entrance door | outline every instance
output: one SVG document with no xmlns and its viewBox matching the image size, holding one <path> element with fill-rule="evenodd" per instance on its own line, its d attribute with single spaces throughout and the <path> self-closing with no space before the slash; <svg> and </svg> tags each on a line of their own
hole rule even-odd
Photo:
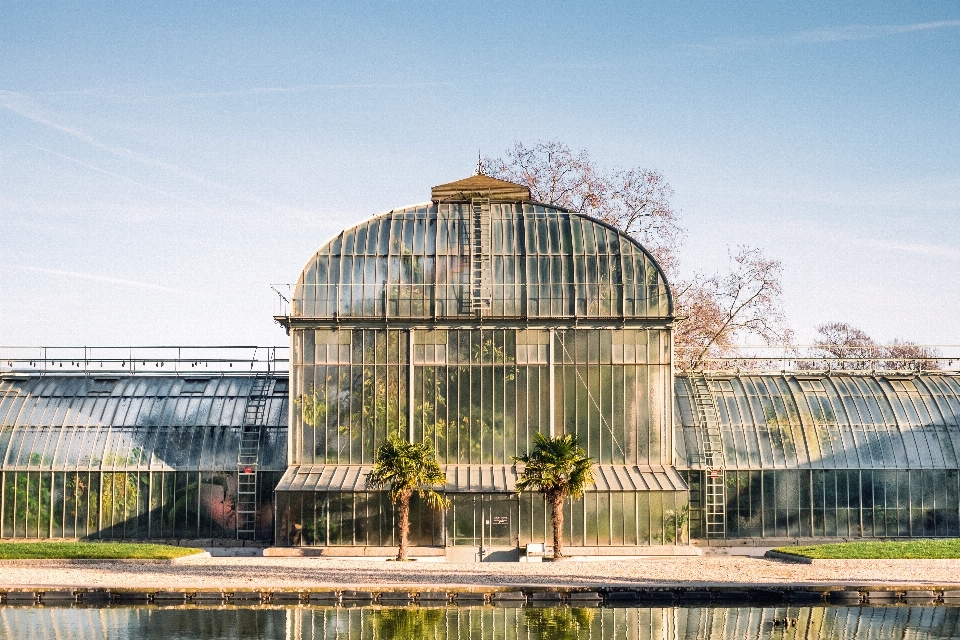
<svg viewBox="0 0 960 640">
<path fill-rule="evenodd" d="M 516 495 L 489 495 L 483 497 L 483 537 L 484 546 L 491 547 L 516 547 L 518 543 L 517 529 L 519 513 L 519 501 Z"/>
<path fill-rule="evenodd" d="M 448 544 L 490 547 L 507 547 L 514 548 L 518 545 L 519 529 L 519 497 L 514 494 L 453 494 L 452 499 L 452 507 L 448 513 Z"/>
</svg>

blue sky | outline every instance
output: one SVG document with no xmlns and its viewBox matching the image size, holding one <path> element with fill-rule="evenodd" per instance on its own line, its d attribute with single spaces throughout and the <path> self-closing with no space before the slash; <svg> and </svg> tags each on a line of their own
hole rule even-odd
<svg viewBox="0 0 960 640">
<path fill-rule="evenodd" d="M 555 139 L 588 151 L 604 167 L 647 166 L 661 170 L 673 187 L 687 234 L 681 257 L 686 271 L 722 269 L 730 246 L 748 243 L 783 261 L 787 315 L 800 341 L 811 340 L 817 322 L 846 320 L 885 340 L 899 337 L 936 345 L 960 342 L 960 2 L 527 3 L 390 2 L 380 3 L 0 2 L 0 344 L 285 344 L 286 336 L 273 322 L 274 296 L 268 285 L 293 281 L 313 251 L 338 229 L 373 213 L 428 199 L 430 186 L 470 175 L 478 151 L 497 156 L 515 142 Z"/>
</svg>

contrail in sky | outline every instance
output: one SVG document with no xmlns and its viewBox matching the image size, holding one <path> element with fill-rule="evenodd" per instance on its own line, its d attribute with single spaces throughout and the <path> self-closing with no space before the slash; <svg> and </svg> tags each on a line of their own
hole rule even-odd
<svg viewBox="0 0 960 640">
<path fill-rule="evenodd" d="M 178 289 L 155 284 L 100 275 L 79 272 L 17 265 L 15 268 L 22 270 L 40 273 L 44 273 L 66 277 L 91 280 L 155 290 L 161 290 L 179 293 L 186 293 L 185 291 Z"/>
<path fill-rule="evenodd" d="M 103 169 L 82 161 L 39 146 L 28 143 L 24 143 L 25 145 L 53 155 L 93 170 L 141 187 L 159 194 L 169 197 L 178 201 L 208 209 L 205 205 L 179 196 L 175 194 L 156 188 L 146 184 L 112 172 Z"/>
<path fill-rule="evenodd" d="M 106 144 L 76 128 L 58 123 L 44 116 L 32 104 L 27 96 L 15 92 L 0 90 L 0 107 L 4 108 L 26 118 L 72 136 L 108 153 L 154 167 L 163 169 L 180 176 L 201 184 L 222 189 L 227 189 L 227 187 L 208 180 L 203 177 L 175 165 L 161 161 L 131 150 Z"/>
<path fill-rule="evenodd" d="M 159 168 L 197 184 L 219 190 L 239 199 L 311 217 L 312 213 L 271 202 L 255 196 L 251 196 L 238 192 L 231 187 L 210 180 L 196 173 L 173 164 L 159 160 L 132 150 L 107 144 L 77 128 L 62 124 L 51 119 L 41 112 L 26 95 L 15 92 L 0 89 L 0 108 L 6 109 L 32 121 L 54 129 L 81 140 L 107 153 L 152 167 Z"/>
</svg>

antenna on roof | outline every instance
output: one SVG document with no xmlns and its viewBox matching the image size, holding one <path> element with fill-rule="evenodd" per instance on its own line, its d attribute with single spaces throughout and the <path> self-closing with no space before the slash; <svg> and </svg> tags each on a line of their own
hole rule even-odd
<svg viewBox="0 0 960 640">
<path fill-rule="evenodd" d="M 482 158 L 480 150 L 478 148 L 478 160 L 474 175 L 486 175 L 485 169 Z"/>
</svg>

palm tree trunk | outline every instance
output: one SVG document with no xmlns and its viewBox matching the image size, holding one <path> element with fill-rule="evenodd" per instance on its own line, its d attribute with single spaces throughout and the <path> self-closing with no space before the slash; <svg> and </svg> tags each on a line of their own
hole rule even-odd
<svg viewBox="0 0 960 640">
<path fill-rule="evenodd" d="M 560 492 L 554 492 L 549 497 L 551 504 L 551 517 L 553 532 L 554 559 L 563 558 L 562 547 L 562 534 L 564 513 L 563 512 L 564 495 Z"/>
<path fill-rule="evenodd" d="M 407 557 L 408 537 L 410 525 L 409 517 L 411 492 L 407 490 L 398 497 L 398 514 L 399 518 L 398 523 L 399 545 L 397 561 L 405 561 Z"/>
</svg>

